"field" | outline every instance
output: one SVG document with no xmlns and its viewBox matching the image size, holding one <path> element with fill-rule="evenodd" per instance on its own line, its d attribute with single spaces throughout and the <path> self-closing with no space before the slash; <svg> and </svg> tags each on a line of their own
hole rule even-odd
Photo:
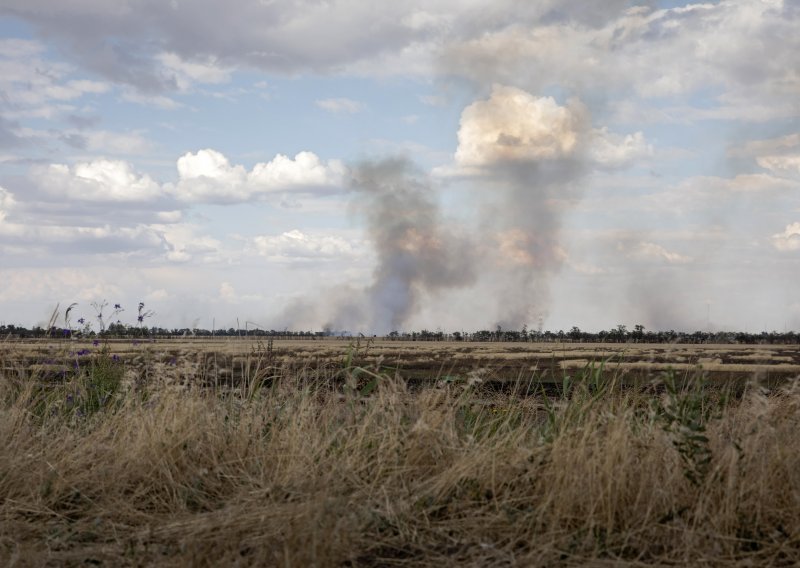
<svg viewBox="0 0 800 568">
<path fill-rule="evenodd" d="M 479 378 L 484 382 L 499 387 L 504 383 L 516 383 L 521 380 L 544 384 L 561 383 L 564 377 L 591 366 L 602 366 L 623 382 L 635 382 L 639 379 L 649 380 L 655 374 L 671 370 L 683 375 L 703 374 L 710 380 L 727 384 L 748 382 L 754 379 L 772 384 L 800 375 L 800 345 L 744 345 L 597 343 L 420 342 L 343 338 L 328 338 L 320 340 L 259 340 L 230 338 L 218 340 L 198 339 L 160 340 L 112 340 L 103 344 L 129 368 L 141 376 L 156 373 L 186 384 L 236 384 L 256 370 L 249 368 L 255 364 L 294 371 L 314 372 L 324 376 L 327 369 L 334 375 L 349 356 L 352 364 L 379 370 L 385 374 L 398 374 L 411 383 L 429 383 L 448 377 L 454 379 Z M 76 363 L 86 365 L 99 347 L 91 342 L 9 341 L 0 344 L 0 360 L 6 373 L 32 372 L 51 377 L 72 370 Z"/>
<path fill-rule="evenodd" d="M 796 565 L 800 560 L 800 351 L 794 346 L 406 342 L 329 339 L 312 341 L 185 340 L 0 342 L 0 563 L 11 566 L 100 564 L 346 566 L 461 564 L 478 566 L 623 565 Z"/>
</svg>

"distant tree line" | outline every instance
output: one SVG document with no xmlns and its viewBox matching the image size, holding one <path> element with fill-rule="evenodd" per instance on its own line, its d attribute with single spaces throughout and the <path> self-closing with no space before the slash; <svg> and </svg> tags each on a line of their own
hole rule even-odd
<svg viewBox="0 0 800 568">
<path fill-rule="evenodd" d="M 575 326 L 567 331 L 529 330 L 525 326 L 520 330 L 505 330 L 498 326 L 495 330 L 461 331 L 446 332 L 425 330 L 406 332 L 394 331 L 380 338 L 399 341 L 511 342 L 556 343 L 672 343 L 695 344 L 711 343 L 728 344 L 800 344 L 800 333 L 792 331 L 785 332 L 697 331 L 648 331 L 641 325 L 635 325 L 630 331 L 625 324 L 613 328 L 596 332 L 586 332 Z M 36 326 L 30 329 L 12 324 L 0 325 L 0 338 L 39 339 L 47 338 L 84 339 L 106 338 L 113 339 L 138 338 L 261 338 L 311 340 L 364 337 L 363 334 L 327 329 L 320 331 L 267 330 L 258 328 L 238 329 L 234 328 L 211 330 L 196 328 L 172 328 L 135 326 L 118 323 L 111 323 L 104 331 L 82 330 L 55 326 L 47 327 Z"/>
</svg>

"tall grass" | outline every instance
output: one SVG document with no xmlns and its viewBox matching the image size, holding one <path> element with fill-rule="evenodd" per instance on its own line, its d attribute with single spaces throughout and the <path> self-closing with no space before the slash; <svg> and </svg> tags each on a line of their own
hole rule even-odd
<svg viewBox="0 0 800 568">
<path fill-rule="evenodd" d="M 770 394 L 754 386 L 733 402 L 701 385 L 679 386 L 672 382 L 649 392 L 624 390 L 592 373 L 573 382 L 558 398 L 482 392 L 480 386 L 446 382 L 412 391 L 399 379 L 347 366 L 343 385 L 322 384 L 307 370 L 288 373 L 259 367 L 265 372 L 236 388 L 161 389 L 156 379 L 125 388 L 107 367 L 50 389 L 7 376 L 0 389 L 0 560 L 4 565 L 83 564 L 136 565 L 151 564 L 341 566 L 464 564 L 474 566 L 612 564 L 795 564 L 800 561 L 800 392 L 789 388 Z M 80 414 L 64 399 L 78 387 L 92 393 L 85 381 L 103 381 L 112 394 Z"/>
</svg>

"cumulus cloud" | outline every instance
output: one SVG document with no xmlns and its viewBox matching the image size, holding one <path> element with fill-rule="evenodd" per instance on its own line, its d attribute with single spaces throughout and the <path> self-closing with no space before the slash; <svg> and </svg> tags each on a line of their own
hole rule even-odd
<svg viewBox="0 0 800 568">
<path fill-rule="evenodd" d="M 462 174 L 501 164 L 544 162 L 570 158 L 584 159 L 601 168 L 623 167 L 652 154 L 653 150 L 641 132 L 625 135 L 611 132 L 606 128 L 591 128 L 587 109 L 578 99 L 571 99 L 564 105 L 560 105 L 551 97 L 539 97 L 515 87 L 494 85 L 490 97 L 473 103 L 464 109 L 461 116 L 455 160 Z"/>
<path fill-rule="evenodd" d="M 249 172 L 242 165 L 232 165 L 224 155 L 214 150 L 205 149 L 194 153 L 187 153 L 178 160 L 179 183 L 171 190 L 180 200 L 219 203 L 246 201 L 270 194 L 290 191 L 315 193 L 334 191 L 342 186 L 347 170 L 343 163 L 337 160 L 323 161 L 313 152 L 300 152 L 293 159 L 279 153 L 272 161 L 257 163 Z"/>
<path fill-rule="evenodd" d="M 520 89 L 495 84 L 489 100 L 479 100 L 466 107 L 462 113 L 458 137 L 458 148 L 455 155 L 456 162 L 463 166 L 482 166 L 508 162 L 558 158 L 575 152 L 579 142 L 579 133 L 584 129 L 585 113 L 578 101 L 571 101 L 569 106 L 559 106 L 552 97 L 536 97 Z"/>
<path fill-rule="evenodd" d="M 347 169 L 340 160 L 323 161 L 313 152 L 300 152 L 293 158 L 278 154 L 271 161 L 257 163 L 248 171 L 243 165 L 234 165 L 221 153 L 212 149 L 206 149 L 193 153 L 186 153 L 176 161 L 178 183 L 161 183 L 139 171 L 128 161 L 103 158 L 71 165 L 63 164 L 38 165 L 32 167 L 29 173 L 30 184 L 56 202 L 78 201 L 90 204 L 119 202 L 159 207 L 179 202 L 188 203 L 240 203 L 264 198 L 269 195 L 292 193 L 299 194 L 316 194 L 340 191 L 347 178 Z M 171 222 L 180 211 L 174 208 L 158 214 Z"/>
<path fill-rule="evenodd" d="M 360 112 L 363 108 L 363 104 L 354 100 L 346 98 L 331 98 L 327 99 L 317 100 L 315 103 L 318 107 L 329 112 L 338 113 L 354 114 Z"/>
<path fill-rule="evenodd" d="M 79 163 L 73 166 L 54 164 L 44 167 L 35 167 L 32 172 L 32 177 L 35 183 L 49 194 L 67 199 L 97 202 L 142 202 L 151 201 L 164 196 L 161 186 L 147 175 L 136 172 L 130 164 L 124 161 L 100 159 L 91 162 Z"/>
<path fill-rule="evenodd" d="M 772 243 L 775 248 L 780 251 L 793 251 L 800 250 L 800 222 L 796 222 L 786 226 L 783 232 L 772 235 Z"/>
</svg>

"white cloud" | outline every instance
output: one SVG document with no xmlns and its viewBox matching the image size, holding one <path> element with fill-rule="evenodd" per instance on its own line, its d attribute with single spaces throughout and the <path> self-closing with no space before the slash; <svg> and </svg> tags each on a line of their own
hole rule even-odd
<svg viewBox="0 0 800 568">
<path fill-rule="evenodd" d="M 210 56 L 201 61 L 191 61 L 183 59 L 178 54 L 171 52 L 160 53 L 156 58 L 175 79 L 179 89 L 184 91 L 189 89 L 194 83 L 213 84 L 219 84 L 229 82 L 231 75 L 231 71 L 220 66 L 215 57 Z"/>
<path fill-rule="evenodd" d="M 15 202 L 13 195 L 7 190 L 0 185 L 0 223 L 7 217 L 7 212 L 14 206 Z"/>
<path fill-rule="evenodd" d="M 159 235 L 167 260 L 174 263 L 184 263 L 199 259 L 209 263 L 220 259 L 219 254 L 222 249 L 222 242 L 210 236 L 200 234 L 197 226 L 190 224 L 164 224 L 162 225 L 152 225 L 151 229 Z"/>
<path fill-rule="evenodd" d="M 764 156 L 758 157 L 757 160 L 758 165 L 774 172 L 783 172 L 800 173 L 800 154 L 796 154 L 792 155 L 786 155 Z"/>
<path fill-rule="evenodd" d="M 740 146 L 736 146 L 729 150 L 729 155 L 735 157 L 753 158 L 760 167 L 779 175 L 800 173 L 800 135 L 796 133 L 775 138 L 760 140 L 752 140 Z"/>
<path fill-rule="evenodd" d="M 594 162 L 602 167 L 619 168 L 630 164 L 642 158 L 653 156 L 653 147 L 646 141 L 642 132 L 624 135 L 610 132 L 605 127 L 593 130 L 590 145 L 590 155 Z"/>
<path fill-rule="evenodd" d="M 796 115 L 800 109 L 800 61 L 795 55 L 800 47 L 800 36 L 797 32 L 797 11 L 782 2 L 771 3 L 758 0 L 725 0 L 712 4 L 697 4 L 679 8 L 655 10 L 643 7 L 617 12 L 608 9 L 606 19 L 590 26 L 575 19 L 538 25 L 534 22 L 488 29 L 444 44 L 443 65 L 447 72 L 469 78 L 479 85 L 493 82 L 510 83 L 538 93 L 552 86 L 569 92 L 590 93 L 601 92 L 617 104 L 622 99 L 677 97 L 699 92 L 710 93 L 711 104 L 696 108 L 686 107 L 681 111 L 684 119 L 730 119 L 761 120 Z"/>
<path fill-rule="evenodd" d="M 316 100 L 315 105 L 324 110 L 335 113 L 341 113 L 354 114 L 363 110 L 363 103 L 346 98 L 330 98 L 328 99 Z"/>
<path fill-rule="evenodd" d="M 271 236 L 264 235 L 255 237 L 252 241 L 256 251 L 261 255 L 274 260 L 328 260 L 355 256 L 358 250 L 355 244 L 338 236 L 322 235 L 311 235 L 298 230 L 292 230 L 279 235 Z"/>
<path fill-rule="evenodd" d="M 466 107 L 462 113 L 458 135 L 458 148 L 455 155 L 456 162 L 462 166 L 488 166 L 506 162 L 544 160 L 560 158 L 574 153 L 578 145 L 585 114 L 579 103 L 574 102 L 569 106 L 559 106 L 552 97 L 536 97 L 520 89 L 495 84 L 488 100 L 477 101 Z"/>
<path fill-rule="evenodd" d="M 182 211 L 178 210 L 174 210 L 170 211 L 161 211 L 156 213 L 156 219 L 161 223 L 177 223 L 181 221 L 183 217 Z"/>
<path fill-rule="evenodd" d="M 7 115 L 16 117 L 49 118 L 66 111 L 73 110 L 74 106 L 63 104 L 67 101 L 76 101 L 86 95 L 107 93 L 112 87 L 106 82 L 73 77 L 74 70 L 71 66 L 43 58 L 47 48 L 42 43 L 28 40 L 8 39 L 0 41 L 0 90 L 3 94 L 2 103 L 9 107 Z"/>
<path fill-rule="evenodd" d="M 152 227 L 141 225 L 125 227 L 107 225 L 92 227 L 48 225 L 32 225 L 25 223 L 17 223 L 1 222 L 0 227 L 0 243 L 17 247 L 21 254 L 29 254 L 33 250 L 49 251 L 61 254 L 108 254 L 142 252 L 149 251 L 154 255 L 163 241 Z"/>
<path fill-rule="evenodd" d="M 118 160 L 97 159 L 91 162 L 81 163 L 71 166 L 60 164 L 52 164 L 46 167 L 35 167 L 32 171 L 32 178 L 41 189 L 52 195 L 66 199 L 97 202 L 145 202 L 164 197 L 164 193 L 160 185 L 147 175 L 136 172 L 129 163 Z"/>
<path fill-rule="evenodd" d="M 796 222 L 786 226 L 785 230 L 783 232 L 772 235 L 772 244 L 777 250 L 784 251 L 793 251 L 800 250 L 800 222 Z"/>
<path fill-rule="evenodd" d="M 250 183 L 264 191 L 278 190 L 295 187 L 320 187 L 341 185 L 347 172 L 343 163 L 337 160 L 331 160 L 324 164 L 313 152 L 299 152 L 293 160 L 279 153 L 272 161 L 265 163 L 259 163 L 254 166 L 249 176 Z"/>
<path fill-rule="evenodd" d="M 749 141 L 741 147 L 735 148 L 729 153 L 734 156 L 757 157 L 761 156 L 782 154 L 791 151 L 796 148 L 800 147 L 800 134 L 792 134 L 775 138 Z"/>
<path fill-rule="evenodd" d="M 11 59 L 21 59 L 28 58 L 39 55 L 47 49 L 41 42 L 17 38 L 5 38 L 0 40 L 0 57 Z"/>
<path fill-rule="evenodd" d="M 194 153 L 187 153 L 178 160 L 178 169 L 180 180 L 173 191 L 177 198 L 188 201 L 200 201 L 220 203 L 246 201 L 272 193 L 290 191 L 311 192 L 341 187 L 344 182 L 346 167 L 338 160 L 323 161 L 312 152 L 300 152 L 293 159 L 280 154 L 268 162 L 257 163 L 249 172 L 241 165 L 232 165 L 224 155 L 212 149 L 205 149 Z"/>
<path fill-rule="evenodd" d="M 479 173 L 481 168 L 505 164 L 554 160 L 576 157 L 583 157 L 598 168 L 617 168 L 627 166 L 639 159 L 652 155 L 653 149 L 641 132 L 624 135 L 612 132 L 605 128 L 590 129 L 588 112 L 579 100 L 573 98 L 562 107 L 551 97 L 537 97 L 523 90 L 513 87 L 494 85 L 489 100 L 479 100 L 466 107 L 462 113 L 458 135 L 458 147 L 454 157 L 458 168 L 445 167 L 435 170 L 438 175 Z"/>
<path fill-rule="evenodd" d="M 183 202 L 202 203 L 242 203 L 278 194 L 308 195 L 340 191 L 346 182 L 348 169 L 338 160 L 323 161 L 313 152 L 300 152 L 293 158 L 278 154 L 271 161 L 256 163 L 249 172 L 243 165 L 234 165 L 221 153 L 212 149 L 206 149 L 193 153 L 187 153 L 177 160 L 178 182 L 162 184 L 136 169 L 127 161 L 101 158 L 73 165 L 59 164 L 32 167 L 28 178 L 42 192 L 48 195 L 50 200 L 60 199 L 63 204 L 71 200 L 95 203 L 129 203 L 150 204 L 176 199 Z M 159 212 L 157 219 L 172 223 L 180 219 L 179 209 Z"/>
</svg>

